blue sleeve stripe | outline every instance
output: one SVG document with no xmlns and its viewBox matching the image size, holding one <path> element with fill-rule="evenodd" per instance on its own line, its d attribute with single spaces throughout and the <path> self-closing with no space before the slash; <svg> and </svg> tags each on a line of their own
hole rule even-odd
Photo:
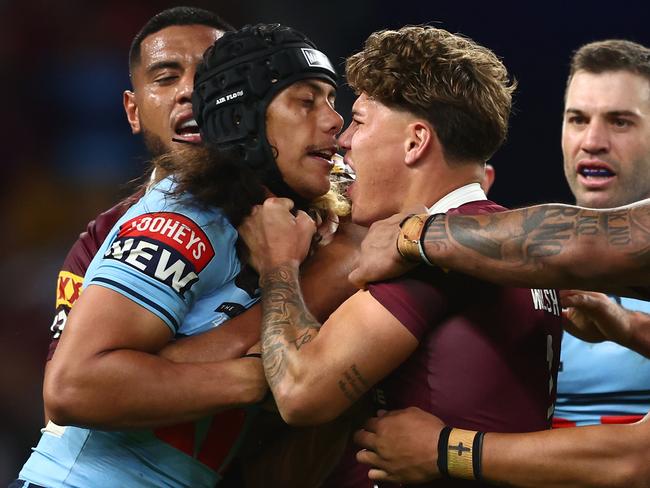
<svg viewBox="0 0 650 488">
<path fill-rule="evenodd" d="M 92 279 L 90 284 L 95 283 L 102 283 L 123 291 L 127 294 L 135 298 L 148 306 L 160 315 L 164 316 L 172 327 L 172 332 L 176 333 L 179 326 L 177 320 L 165 309 L 148 298 L 136 292 L 122 284 L 106 278 L 101 277 L 97 277 Z"/>
</svg>

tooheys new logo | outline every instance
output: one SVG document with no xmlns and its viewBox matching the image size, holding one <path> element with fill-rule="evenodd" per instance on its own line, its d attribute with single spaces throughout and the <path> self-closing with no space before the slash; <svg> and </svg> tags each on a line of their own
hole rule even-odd
<svg viewBox="0 0 650 488">
<path fill-rule="evenodd" d="M 198 275 L 214 256 L 214 251 L 206 235 L 194 221 L 182 215 L 168 212 L 143 214 L 122 224 L 116 239 L 105 253 L 105 258 L 120 261 L 169 286 L 181 296 L 198 280 Z"/>
</svg>

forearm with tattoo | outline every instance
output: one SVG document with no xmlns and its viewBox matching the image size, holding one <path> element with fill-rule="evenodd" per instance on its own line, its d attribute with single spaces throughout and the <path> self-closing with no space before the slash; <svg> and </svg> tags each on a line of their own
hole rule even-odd
<svg viewBox="0 0 650 488">
<path fill-rule="evenodd" d="M 272 390 L 283 379 L 291 363 L 288 352 L 299 351 L 316 336 L 321 325 L 308 310 L 304 302 L 299 282 L 299 271 L 295 267 L 287 266 L 279 266 L 270 270 L 263 275 L 261 280 L 263 317 L 261 334 L 263 355 L 263 363 L 268 382 Z"/>
<path fill-rule="evenodd" d="M 565 241 L 569 240 L 574 226 L 570 219 L 576 216 L 576 211 L 571 208 L 560 208 L 550 211 L 544 208 L 534 207 L 530 209 L 522 209 L 520 215 L 512 215 L 516 218 L 508 220 L 509 215 L 504 213 L 475 216 L 452 215 L 448 217 L 448 228 L 453 240 L 465 248 L 476 252 L 486 257 L 519 265 L 534 264 L 537 259 L 560 254 Z M 503 228 L 504 223 L 509 227 Z"/>
<path fill-rule="evenodd" d="M 596 286 L 607 287 L 611 281 L 637 281 L 639 285 L 647 285 L 647 272 L 650 268 L 650 203 L 613 210 L 596 210 L 557 204 L 544 205 L 500 213 L 483 215 L 451 215 L 437 217 L 428 228 L 424 240 L 426 254 L 435 264 L 508 284 L 527 284 L 543 286 L 573 286 L 596 282 Z M 639 277 L 630 280 L 630 272 Z M 621 280 L 620 274 L 625 274 L 625 280 Z"/>
</svg>

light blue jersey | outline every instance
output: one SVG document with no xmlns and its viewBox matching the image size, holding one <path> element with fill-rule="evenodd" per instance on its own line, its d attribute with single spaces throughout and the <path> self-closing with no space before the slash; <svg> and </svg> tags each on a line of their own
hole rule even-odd
<svg viewBox="0 0 650 488">
<path fill-rule="evenodd" d="M 239 288 L 235 283 L 241 268 L 235 249 L 237 233 L 219 209 L 202 210 L 167 194 L 172 185 L 170 178 L 159 183 L 125 214 L 116 224 L 91 263 L 84 280 L 85 286 L 99 285 L 109 288 L 136 302 L 161 318 L 175 336 L 196 334 L 218 326 L 257 301 L 257 293 Z M 21 479 L 50 488 L 67 487 L 213 487 L 220 479 L 218 468 L 227 458 L 227 452 L 241 431 L 237 422 L 244 416 L 242 410 L 234 410 L 224 414 L 195 422 L 156 430 L 143 430 L 124 432 L 109 432 L 73 427 L 60 427 L 50 423 L 44 430 L 40 441 L 19 475 Z M 220 457 L 213 454 L 226 451 Z"/>
<path fill-rule="evenodd" d="M 561 369 L 558 376 L 558 388 L 554 422 L 555 426 L 572 425 L 587 425 L 625 421 L 625 417 L 634 416 L 642 416 L 650 411 L 650 360 L 622 346 L 610 341 L 594 344 L 585 342 L 565 332 L 562 339 L 561 361 Z M 620 297 L 620 305 L 629 310 L 650 313 L 650 302 Z"/>
</svg>

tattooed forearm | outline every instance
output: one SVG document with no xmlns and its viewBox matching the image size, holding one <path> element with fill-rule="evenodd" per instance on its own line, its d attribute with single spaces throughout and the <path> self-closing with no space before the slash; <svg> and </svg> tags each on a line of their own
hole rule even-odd
<svg viewBox="0 0 650 488">
<path fill-rule="evenodd" d="M 349 370 L 345 372 L 343 377 L 339 380 L 338 384 L 339 388 L 346 397 L 351 403 L 355 403 L 370 387 L 369 383 L 366 380 L 359 372 L 357 367 L 354 363 Z"/>
<path fill-rule="evenodd" d="M 598 219 L 592 216 L 581 216 L 578 208 L 560 205 L 548 205 L 501 213 L 484 215 L 450 215 L 447 219 L 446 226 L 447 232 L 437 231 L 430 240 L 428 232 L 425 239 L 425 248 L 430 241 L 452 238 L 452 242 L 447 247 L 459 246 L 464 250 L 477 253 L 481 256 L 515 265 L 528 263 L 535 259 L 558 255 L 564 250 L 566 244 L 577 234 L 597 231 Z"/>
<path fill-rule="evenodd" d="M 453 225 L 450 221 L 450 233 L 457 242 L 468 249 L 472 249 L 484 256 L 493 259 L 498 259 L 502 258 L 502 243 L 487 236 L 482 231 L 490 226 L 489 222 L 483 226 L 476 218 L 461 216 L 456 217 L 451 217 L 449 221 L 454 220 Z"/>
<path fill-rule="evenodd" d="M 576 236 L 585 235 L 589 235 L 593 236 L 598 234 L 602 231 L 600 223 L 601 220 L 598 215 L 594 214 L 580 214 L 577 220 L 576 227 Z"/>
<path fill-rule="evenodd" d="M 451 247 L 451 242 L 447 230 L 446 221 L 448 216 L 443 214 L 439 214 L 429 223 L 424 238 L 424 242 L 425 248 L 429 249 L 432 254 L 442 254 Z"/>
<path fill-rule="evenodd" d="M 425 234 L 424 245 L 427 257 L 435 264 L 499 283 L 520 286 L 594 287 L 605 291 L 620 290 L 623 283 L 646 286 L 650 266 L 650 199 L 637 204 L 616 209 L 590 209 L 559 204 L 550 204 L 485 215 L 467 215 L 451 214 L 445 218 L 437 217 Z"/>
<path fill-rule="evenodd" d="M 522 248 L 521 256 L 522 262 L 529 262 L 534 259 L 555 256 L 562 252 L 566 242 L 570 240 L 575 231 L 577 211 L 576 209 L 562 206 L 550 206 L 548 207 L 534 207 L 528 211 L 524 211 L 524 231 L 521 236 Z"/>
<path fill-rule="evenodd" d="M 280 266 L 269 271 L 263 275 L 261 280 L 263 320 L 261 333 L 263 357 L 263 364 L 269 385 L 273 388 L 285 377 L 290 361 L 291 350 L 298 351 L 317 335 L 320 325 L 307 309 L 300 290 L 298 269 L 288 266 Z"/>
<path fill-rule="evenodd" d="M 616 212 L 610 212 L 606 217 L 607 232 L 609 244 L 613 246 L 625 246 L 631 243 L 631 233 L 629 219 L 629 211 L 618 211 Z"/>
<path fill-rule="evenodd" d="M 637 243 L 636 247 L 633 252 L 640 266 L 650 266 L 650 205 L 635 207 L 630 212 L 630 225 L 632 230 L 634 242 Z"/>
<path fill-rule="evenodd" d="M 290 342 L 295 346 L 296 350 L 298 350 L 304 345 L 311 341 L 313 337 L 313 334 L 309 332 L 306 332 Z"/>
<path fill-rule="evenodd" d="M 280 344 L 275 343 L 263 337 L 262 340 L 262 344 L 263 354 L 262 352 L 263 365 L 266 377 L 270 387 L 272 388 L 277 385 L 280 380 L 284 377 L 286 370 L 285 348 Z"/>
</svg>

